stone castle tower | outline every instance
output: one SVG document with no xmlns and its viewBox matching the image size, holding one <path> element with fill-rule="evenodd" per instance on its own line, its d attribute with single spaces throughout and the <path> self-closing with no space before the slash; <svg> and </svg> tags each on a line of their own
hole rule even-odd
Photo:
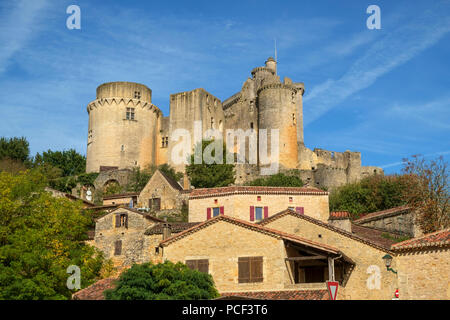
<svg viewBox="0 0 450 320">
<path fill-rule="evenodd" d="M 137 166 L 144 167 L 150 164 L 171 164 L 178 171 L 184 171 L 184 165 L 173 164 L 171 160 L 172 149 L 177 142 L 171 141 L 172 134 L 178 129 L 186 129 L 193 137 L 196 121 L 201 121 L 200 133 L 203 137 L 208 129 L 218 129 L 226 142 L 229 129 L 240 129 L 248 133 L 253 129 L 259 142 L 261 129 L 267 129 L 268 134 L 267 143 L 270 155 L 271 129 L 279 129 L 279 167 L 281 172 L 297 169 L 302 179 L 309 184 L 320 187 L 331 187 L 355 181 L 368 174 L 383 174 L 382 169 L 374 167 L 361 167 L 361 153 L 348 151 L 341 153 L 317 149 L 311 150 L 305 147 L 303 135 L 303 104 L 304 84 L 285 77 L 282 82 L 277 74 L 277 62 L 270 56 L 264 66 L 253 68 L 251 75 L 243 84 L 241 91 L 222 101 L 202 88 L 170 95 L 170 113 L 165 118 L 159 108 L 151 103 L 151 89 L 141 84 L 126 82 L 113 82 L 100 85 L 97 89 L 97 98 L 88 105 L 89 122 L 87 150 L 87 172 L 97 172 L 106 168 L 122 169 Z M 259 176 L 258 165 L 236 165 L 236 183 L 240 184 Z M 237 143 L 227 147 L 236 151 L 238 147 Z M 250 154 L 246 144 L 246 158 Z M 195 141 L 191 138 L 191 151 Z"/>
</svg>

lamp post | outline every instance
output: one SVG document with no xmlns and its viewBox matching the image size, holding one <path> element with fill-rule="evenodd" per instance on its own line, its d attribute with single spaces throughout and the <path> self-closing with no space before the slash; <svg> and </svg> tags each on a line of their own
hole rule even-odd
<svg viewBox="0 0 450 320">
<path fill-rule="evenodd" d="M 389 271 L 390 271 L 396 274 L 398 273 L 394 270 L 395 269 L 390 268 L 392 261 L 393 257 L 388 254 L 387 254 L 382 258 L 384 261 L 388 272 Z"/>
</svg>

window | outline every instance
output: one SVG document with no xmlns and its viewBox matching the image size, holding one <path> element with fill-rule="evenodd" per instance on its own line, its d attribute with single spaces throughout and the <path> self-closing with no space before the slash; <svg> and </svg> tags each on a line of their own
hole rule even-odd
<svg viewBox="0 0 450 320">
<path fill-rule="evenodd" d="M 115 256 L 120 255 L 121 255 L 122 249 L 122 242 L 121 240 L 117 240 L 116 242 L 115 240 L 114 254 Z"/>
<path fill-rule="evenodd" d="M 126 119 L 129 120 L 135 120 L 135 109 L 133 108 L 126 108 Z"/>
<path fill-rule="evenodd" d="M 128 215 L 125 213 L 120 213 L 115 215 L 115 224 L 116 228 L 125 227 L 127 228 L 128 226 Z"/>
<path fill-rule="evenodd" d="M 163 148 L 167 148 L 168 146 L 168 137 L 162 137 L 161 146 Z"/>
<path fill-rule="evenodd" d="M 262 220 L 263 214 L 263 208 L 261 207 L 255 207 L 255 220 Z"/>
<path fill-rule="evenodd" d="M 257 201 L 261 201 L 261 196 L 257 196 Z"/>
<path fill-rule="evenodd" d="M 155 210 L 157 211 L 161 210 L 161 199 L 159 198 L 151 198 L 153 199 L 149 199 L 149 206 L 150 210 Z"/>
<path fill-rule="evenodd" d="M 201 272 L 208 273 L 209 271 L 209 260 L 207 259 L 199 259 L 197 260 L 186 260 L 186 264 L 189 268 L 193 270 L 197 270 Z"/>
<path fill-rule="evenodd" d="M 254 126 L 252 121 L 250 124 L 250 128 L 253 129 L 254 129 Z"/>
<path fill-rule="evenodd" d="M 250 206 L 250 221 L 257 221 L 268 218 L 268 206 L 260 207 Z"/>
<path fill-rule="evenodd" d="M 293 202 L 293 197 L 289 197 L 289 202 Z"/>
<path fill-rule="evenodd" d="M 136 99 L 140 99 L 141 97 L 141 95 L 139 91 L 135 91 L 134 94 L 134 98 Z"/>
<path fill-rule="evenodd" d="M 224 207 L 222 206 L 220 207 L 207 208 L 207 214 L 206 219 L 208 220 L 212 218 L 220 215 L 224 215 Z"/>
<path fill-rule="evenodd" d="M 263 257 L 238 257 L 238 282 L 240 283 L 263 282 Z"/>
<path fill-rule="evenodd" d="M 214 209 L 213 207 L 213 217 L 215 217 L 219 215 L 220 213 L 220 209 L 219 207 L 215 207 Z"/>
</svg>

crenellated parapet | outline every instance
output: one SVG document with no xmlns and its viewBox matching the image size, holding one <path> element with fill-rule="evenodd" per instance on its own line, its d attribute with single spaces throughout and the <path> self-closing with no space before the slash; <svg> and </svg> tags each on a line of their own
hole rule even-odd
<svg viewBox="0 0 450 320">
<path fill-rule="evenodd" d="M 148 110 L 152 110 L 156 113 L 162 115 L 162 111 L 158 107 L 151 103 L 137 99 L 117 97 L 113 97 L 111 98 L 107 98 L 97 99 L 89 103 L 87 107 L 87 112 L 90 113 L 94 108 L 98 108 L 104 106 L 119 105 L 127 107 L 139 108 Z"/>
<path fill-rule="evenodd" d="M 269 89 L 279 89 L 290 90 L 294 92 L 292 93 L 298 93 L 296 92 L 300 89 L 296 87 L 295 86 L 281 83 L 272 83 L 270 84 L 264 85 L 260 88 L 257 91 L 258 96 L 262 91 Z"/>
</svg>

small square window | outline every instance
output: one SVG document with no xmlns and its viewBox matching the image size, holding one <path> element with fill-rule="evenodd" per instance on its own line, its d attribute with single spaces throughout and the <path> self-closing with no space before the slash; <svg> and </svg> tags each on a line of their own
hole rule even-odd
<svg viewBox="0 0 450 320">
<path fill-rule="evenodd" d="M 217 204 L 218 203 L 218 199 L 214 199 L 214 203 Z"/>
<path fill-rule="evenodd" d="M 219 207 L 215 207 L 214 209 L 213 207 L 213 217 L 219 216 L 220 214 L 220 209 Z"/>
<path fill-rule="evenodd" d="M 293 197 L 289 197 L 289 202 L 293 202 Z"/>
<path fill-rule="evenodd" d="M 139 91 L 135 91 L 134 94 L 134 98 L 136 99 L 140 99 L 141 95 Z"/>
<path fill-rule="evenodd" d="M 257 201 L 261 201 L 261 196 L 257 196 Z"/>
</svg>

